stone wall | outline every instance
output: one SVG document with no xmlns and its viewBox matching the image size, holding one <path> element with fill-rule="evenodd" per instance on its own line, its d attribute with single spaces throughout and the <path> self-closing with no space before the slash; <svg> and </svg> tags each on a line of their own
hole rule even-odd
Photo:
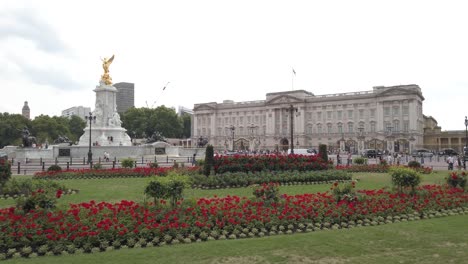
<svg viewBox="0 0 468 264">
<path fill-rule="evenodd" d="M 177 156 L 183 156 L 181 157 L 192 156 L 195 152 L 198 157 L 204 157 L 205 153 L 205 148 L 184 148 L 177 146 L 171 146 L 167 144 L 163 144 L 157 143 L 157 144 L 134 146 L 102 146 L 92 147 L 93 159 L 97 159 L 100 157 L 104 157 L 104 152 L 108 152 L 111 158 L 128 158 L 126 157 L 136 158 L 144 156 L 155 155 L 157 147 L 159 150 L 164 149 L 164 153 L 158 152 L 158 155 Z M 87 158 L 89 147 L 87 146 L 62 146 L 54 145 L 56 146 L 51 146 L 47 149 L 29 148 L 21 148 L 13 146 L 9 146 L 2 149 L 0 151 L 7 153 L 9 158 L 24 159 L 26 158 L 31 159 L 53 159 L 57 157 Z M 69 156 L 64 154 L 68 154 L 69 151 Z"/>
</svg>

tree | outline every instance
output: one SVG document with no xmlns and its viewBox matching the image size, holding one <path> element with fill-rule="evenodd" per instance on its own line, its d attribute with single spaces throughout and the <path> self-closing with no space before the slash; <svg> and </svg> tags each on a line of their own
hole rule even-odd
<svg viewBox="0 0 468 264">
<path fill-rule="evenodd" d="M 143 135 L 149 136 L 155 131 L 151 131 L 148 127 L 149 119 L 151 115 L 152 109 L 146 108 L 129 108 L 122 116 L 122 127 L 126 128 L 129 134 L 133 137 L 137 137 L 141 138 Z M 147 130 L 151 132 L 149 135 L 147 134 Z"/>
<path fill-rule="evenodd" d="M 205 156 L 204 173 L 205 176 L 209 176 L 214 165 L 214 150 L 212 145 L 208 145 L 206 148 Z"/>
<path fill-rule="evenodd" d="M 182 132 L 183 128 L 181 120 L 177 115 L 174 109 L 163 106 L 160 106 L 154 109 L 148 108 L 131 108 L 124 113 L 122 117 L 123 122 L 122 126 L 127 129 L 130 135 L 138 137 L 150 137 L 154 132 L 158 132 L 166 138 L 172 138 L 179 137 L 183 134 Z"/>
<path fill-rule="evenodd" d="M 37 137 L 37 142 L 43 142 L 47 141 L 52 142 L 60 135 L 64 136 L 71 137 L 71 134 L 69 128 L 69 122 L 67 118 L 54 116 L 55 117 L 50 117 L 47 115 L 41 115 L 37 117 L 32 121 L 32 135 Z"/>
<path fill-rule="evenodd" d="M 180 136 L 182 131 L 182 126 L 176 112 L 173 108 L 168 108 L 163 105 L 156 108 L 149 121 L 150 129 L 154 129 L 153 132 L 156 131 L 160 132 L 164 137 L 169 138 L 176 138 Z"/>
<path fill-rule="evenodd" d="M 191 138 L 191 115 L 187 114 L 188 113 L 183 113 L 179 118 L 182 125 L 182 133 L 180 137 L 183 138 Z"/>
<path fill-rule="evenodd" d="M 70 139 L 73 142 L 78 141 L 81 135 L 83 135 L 84 131 L 84 129 L 86 126 L 86 122 L 82 119 L 79 117 L 75 115 L 73 115 L 68 121 L 69 130 L 71 134 Z"/>
<path fill-rule="evenodd" d="M 324 144 L 320 144 L 319 147 L 319 157 L 321 157 L 323 161 L 328 162 L 328 156 L 327 145 Z"/>
<path fill-rule="evenodd" d="M 21 145 L 21 130 L 25 127 L 31 128 L 31 121 L 19 114 L 0 113 L 0 148 L 9 145 Z"/>
</svg>

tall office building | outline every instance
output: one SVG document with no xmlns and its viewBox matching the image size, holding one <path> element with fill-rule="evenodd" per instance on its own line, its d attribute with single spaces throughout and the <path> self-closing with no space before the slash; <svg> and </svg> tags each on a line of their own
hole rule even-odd
<svg viewBox="0 0 468 264">
<path fill-rule="evenodd" d="M 28 105 L 28 102 L 26 101 L 25 100 L 24 105 L 22 109 L 22 114 L 25 118 L 30 119 L 30 109 Z"/>
<path fill-rule="evenodd" d="M 130 108 L 135 106 L 134 99 L 134 83 L 120 82 L 121 83 L 116 83 L 113 85 L 117 90 L 116 105 L 117 103 L 117 113 L 122 114 Z"/>
</svg>

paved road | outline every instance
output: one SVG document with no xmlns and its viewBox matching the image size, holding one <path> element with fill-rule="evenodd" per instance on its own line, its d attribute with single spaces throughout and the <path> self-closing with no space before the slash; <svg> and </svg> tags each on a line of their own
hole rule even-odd
<svg viewBox="0 0 468 264">
<path fill-rule="evenodd" d="M 400 164 L 405 165 L 407 165 L 409 161 L 415 160 L 419 162 L 424 166 L 433 168 L 435 170 L 448 170 L 448 165 L 445 160 L 447 158 L 444 156 L 434 156 L 431 158 L 416 158 L 409 156 L 403 156 L 400 161 L 401 161 Z M 377 164 L 379 163 L 379 159 L 371 158 L 368 159 L 368 164 Z M 342 156 L 340 157 L 341 161 L 341 164 L 346 165 L 347 163 L 347 156 Z M 329 155 L 329 159 L 330 157 L 336 165 L 337 162 L 336 159 L 336 155 Z M 353 159 L 360 156 L 357 155 L 353 155 Z M 461 162 L 463 165 L 463 162 L 461 158 Z M 458 168 L 453 168 L 456 169 Z"/>
</svg>

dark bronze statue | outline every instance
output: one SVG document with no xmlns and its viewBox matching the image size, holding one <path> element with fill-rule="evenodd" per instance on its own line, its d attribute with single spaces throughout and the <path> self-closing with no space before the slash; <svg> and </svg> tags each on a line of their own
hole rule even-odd
<svg viewBox="0 0 468 264">
<path fill-rule="evenodd" d="M 68 137 L 66 136 L 59 135 L 57 139 L 55 141 L 54 139 L 54 144 L 56 144 L 67 143 L 71 145 L 72 143 Z"/>
<path fill-rule="evenodd" d="M 197 147 L 204 147 L 208 144 L 208 140 L 207 138 L 199 137 L 197 141 Z"/>
<path fill-rule="evenodd" d="M 31 135 L 27 127 L 24 127 L 21 132 L 22 134 L 23 147 L 32 147 L 33 144 L 36 144 L 36 137 L 32 136 Z"/>
<path fill-rule="evenodd" d="M 147 138 L 146 143 L 150 143 L 159 142 L 157 141 L 167 142 L 166 138 L 159 132 L 157 131 L 155 131 L 152 135 L 151 137 Z"/>
</svg>

